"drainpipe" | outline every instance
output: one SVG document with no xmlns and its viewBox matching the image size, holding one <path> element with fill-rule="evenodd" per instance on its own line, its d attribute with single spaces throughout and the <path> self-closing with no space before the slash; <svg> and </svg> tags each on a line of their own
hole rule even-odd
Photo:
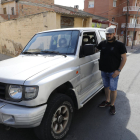
<svg viewBox="0 0 140 140">
<path fill-rule="evenodd" d="M 18 15 L 20 18 L 19 6 L 19 1 L 18 4 Z"/>
<path fill-rule="evenodd" d="M 124 39 L 125 43 L 124 41 L 125 45 L 127 45 L 127 36 L 128 26 L 128 22 L 129 10 L 128 5 L 129 7 L 129 0 L 127 0 L 127 8 L 126 21 L 125 34 L 125 41 Z"/>
<path fill-rule="evenodd" d="M 8 20 L 10 20 L 10 14 L 8 14 Z"/>
<path fill-rule="evenodd" d="M 118 22 L 117 25 L 116 33 L 117 35 L 118 27 Z"/>
<path fill-rule="evenodd" d="M 10 16 L 9 9 L 9 3 L 8 5 L 8 11 L 7 9 L 8 20 L 10 20 Z"/>
<path fill-rule="evenodd" d="M 85 18 L 84 20 L 83 18 L 82 23 L 82 28 L 84 24 L 84 22 Z"/>
<path fill-rule="evenodd" d="M 8 5 L 8 9 L 7 14 L 9 14 L 9 3 Z"/>
</svg>

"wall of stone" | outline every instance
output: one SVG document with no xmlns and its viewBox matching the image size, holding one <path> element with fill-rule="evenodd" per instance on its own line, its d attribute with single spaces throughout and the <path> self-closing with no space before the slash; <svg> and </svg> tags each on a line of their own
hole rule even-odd
<svg viewBox="0 0 140 140">
<path fill-rule="evenodd" d="M 30 15 L 39 13 L 49 11 L 53 11 L 52 6 L 50 5 L 35 3 L 23 1 L 19 1 L 16 5 L 18 6 L 16 6 L 18 10 L 17 13 L 19 17 L 23 17 L 27 15 Z"/>
<path fill-rule="evenodd" d="M 1 15 L 0 13 L 0 22 L 2 22 L 6 21 Z"/>
<path fill-rule="evenodd" d="M 20 54 L 23 49 L 29 41 L 36 33 L 47 30 L 57 29 L 61 28 L 61 14 L 60 14 L 53 12 L 44 12 L 38 14 L 30 15 L 12 20 L 7 21 L 0 23 L 0 53 L 7 54 L 7 55 L 16 56 Z M 83 24 L 83 17 L 74 17 L 74 27 L 81 27 L 85 26 L 87 27 L 91 27 L 92 22 L 92 18 L 86 18 L 86 20 L 84 20 L 85 23 Z"/>
<path fill-rule="evenodd" d="M 54 4 L 54 0 L 20 0 L 22 1 L 35 3 L 42 4 Z"/>
<path fill-rule="evenodd" d="M 1 53 L 13 56 L 17 56 L 22 50 L 32 37 L 37 33 L 45 30 L 49 30 L 53 29 L 60 28 L 56 22 L 56 13 L 52 12 L 44 12 L 46 13 L 42 13 L 29 16 L 23 18 L 19 18 L 15 20 L 12 20 L 0 23 L 0 53 Z"/>
<path fill-rule="evenodd" d="M 83 23 L 83 19 L 81 18 L 75 18 L 74 23 L 74 27 L 82 27 Z"/>
<path fill-rule="evenodd" d="M 0 22 L 7 21 L 8 20 L 15 19 L 19 16 L 15 15 L 10 15 L 4 14 L 0 14 Z"/>
<path fill-rule="evenodd" d="M 74 20 L 74 27 L 92 27 L 92 18 L 86 18 L 76 17 Z"/>
</svg>

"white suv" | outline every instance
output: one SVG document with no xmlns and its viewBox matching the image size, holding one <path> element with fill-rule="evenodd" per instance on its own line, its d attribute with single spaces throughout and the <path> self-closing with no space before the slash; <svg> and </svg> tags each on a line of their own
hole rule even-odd
<svg viewBox="0 0 140 140">
<path fill-rule="evenodd" d="M 100 54 L 99 50 L 96 49 L 97 44 L 102 40 L 105 39 L 105 29 L 97 28 L 74 28 L 70 29 L 66 29 L 47 31 L 38 33 L 31 39 L 22 52 L 18 57 L 13 58 L 6 60 L 0 62 L 0 123 L 1 123 L 7 126 L 19 128 L 29 128 L 34 127 L 36 135 L 41 139 L 51 140 L 62 139 L 67 133 L 69 129 L 73 115 L 75 109 L 80 109 L 86 103 L 103 88 L 103 84 L 101 78 L 101 74 L 98 67 L 98 62 Z"/>
</svg>

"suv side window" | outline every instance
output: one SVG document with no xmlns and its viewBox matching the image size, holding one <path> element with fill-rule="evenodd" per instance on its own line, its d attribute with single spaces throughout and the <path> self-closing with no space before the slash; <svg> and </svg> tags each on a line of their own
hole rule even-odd
<svg viewBox="0 0 140 140">
<path fill-rule="evenodd" d="M 105 40 L 106 40 L 106 38 L 105 31 L 101 30 L 99 30 L 99 33 L 102 41 Z"/>
<path fill-rule="evenodd" d="M 96 34 L 95 32 L 86 32 L 83 34 L 82 45 L 83 46 L 87 44 L 91 44 L 96 45 L 98 44 Z M 97 53 L 99 51 L 95 46 L 95 53 Z"/>
</svg>

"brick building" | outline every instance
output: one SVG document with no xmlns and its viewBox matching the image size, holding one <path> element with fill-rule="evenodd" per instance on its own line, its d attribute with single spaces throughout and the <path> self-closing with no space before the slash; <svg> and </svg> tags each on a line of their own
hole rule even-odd
<svg viewBox="0 0 140 140">
<path fill-rule="evenodd" d="M 124 38 L 126 22 L 127 4 L 127 0 L 85 0 L 84 3 L 84 11 L 88 12 L 92 14 L 104 17 L 110 19 L 108 20 L 114 22 L 119 23 L 115 25 L 117 26 L 116 27 L 117 33 L 119 35 L 120 41 L 123 37 Z M 133 33 L 134 29 L 135 21 L 136 14 L 140 5 L 140 0 L 129 0 L 129 11 L 128 24 L 127 41 L 127 45 L 132 45 Z M 134 43 L 135 45 L 140 44 L 140 11 L 138 14 L 138 18 L 135 32 L 134 37 Z"/>
<path fill-rule="evenodd" d="M 0 53 L 7 54 L 7 55 L 16 56 L 20 54 L 20 53 L 32 37 L 38 32 L 55 29 L 58 29 L 68 27 L 76 27 L 74 28 L 81 27 L 91 27 L 92 23 L 92 19 L 91 14 L 87 15 L 84 13 L 83 15 L 81 12 L 77 12 L 78 14 L 75 13 L 74 15 L 68 10 L 61 11 L 60 12 L 58 8 L 56 12 L 52 11 L 43 12 L 35 14 L 29 15 L 19 18 L 0 23 Z M 64 8 L 70 9 L 70 7 L 66 7 Z"/>
<path fill-rule="evenodd" d="M 54 0 L 0 0 L 0 14 L 16 15 L 17 15 L 21 17 L 22 16 L 34 14 L 42 12 L 51 11 L 53 11 L 52 6 L 54 4 Z"/>
<path fill-rule="evenodd" d="M 78 6 L 72 7 L 68 7 L 54 4 L 54 0 L 5 0 L 1 0 L 0 7 L 1 7 L 0 20 L 0 53 L 2 53 L 13 56 L 17 56 L 21 51 L 30 39 L 35 33 L 47 30 L 58 29 L 63 28 L 84 27 L 91 27 L 92 25 L 92 20 L 93 16 L 97 18 L 99 18 L 98 16 L 94 16 L 94 15 L 83 11 L 78 9 Z M 14 17 L 15 15 L 16 19 L 12 20 L 10 20 Z M 9 19 L 8 21 L 6 20 Z"/>
<path fill-rule="evenodd" d="M 32 15 L 44 12 L 54 12 L 60 14 L 61 14 L 61 28 L 68 27 L 73 27 L 77 26 L 79 23 L 79 27 L 91 27 L 92 23 L 92 19 L 93 15 L 89 13 L 87 13 L 78 9 L 78 6 L 72 7 L 68 7 L 54 4 L 54 0 L 0 0 L 0 22 L 6 21 L 6 20 L 15 18 L 24 17 L 30 15 Z M 74 20 L 76 19 L 79 18 L 79 21 L 76 23 Z M 69 24 L 67 23 L 68 21 L 69 23 Z M 78 24 L 77 25 L 73 25 L 76 24 Z"/>
</svg>

